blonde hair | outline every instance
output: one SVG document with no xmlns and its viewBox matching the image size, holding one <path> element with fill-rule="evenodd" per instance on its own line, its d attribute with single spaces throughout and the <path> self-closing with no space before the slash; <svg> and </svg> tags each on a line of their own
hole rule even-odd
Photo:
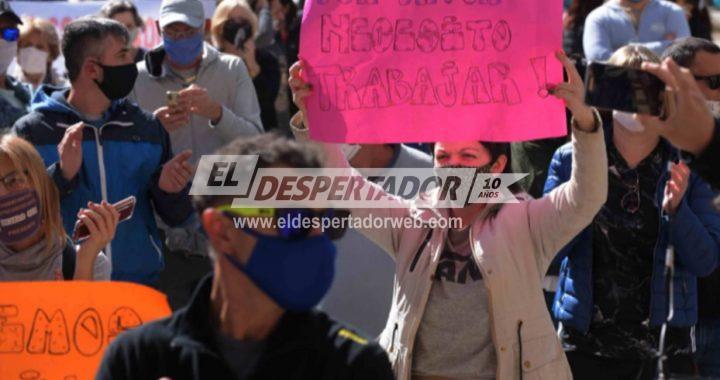
<svg viewBox="0 0 720 380">
<path fill-rule="evenodd" d="M 23 24 L 19 26 L 19 41 L 29 37 L 33 33 L 39 33 L 41 37 L 46 40 L 49 48 L 49 59 L 52 63 L 60 54 L 60 40 L 54 25 L 47 20 L 40 18 L 26 18 L 22 18 Z"/>
<path fill-rule="evenodd" d="M 640 69 L 643 62 L 656 63 L 660 63 L 660 58 L 650 50 L 644 46 L 631 44 L 623 47 L 614 52 L 607 62 L 612 65 L 619 66 L 628 67 L 636 69 Z"/>
<path fill-rule="evenodd" d="M 16 170 L 26 173 L 30 186 L 37 191 L 40 203 L 41 217 L 42 223 L 41 227 L 45 240 L 57 239 L 57 242 L 49 242 L 45 249 L 50 251 L 56 243 L 63 248 L 67 240 L 61 217 L 59 193 L 56 186 L 47 173 L 45 165 L 37 150 L 28 142 L 22 138 L 11 134 L 5 134 L 0 137 L 0 154 L 11 161 Z"/>
<path fill-rule="evenodd" d="M 255 36 L 258 30 L 258 21 L 257 17 L 246 1 L 240 0 L 223 0 L 216 8 L 211 21 L 211 30 L 210 32 L 213 45 L 217 48 L 221 50 L 223 38 L 223 28 L 225 23 L 231 18 L 231 14 L 238 10 L 240 11 L 242 18 L 247 20 L 250 22 L 252 29 L 252 35 Z"/>
</svg>

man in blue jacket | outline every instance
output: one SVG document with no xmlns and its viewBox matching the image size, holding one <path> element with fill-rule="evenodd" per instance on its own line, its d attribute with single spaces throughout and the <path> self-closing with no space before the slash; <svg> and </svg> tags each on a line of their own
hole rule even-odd
<svg viewBox="0 0 720 380">
<path fill-rule="evenodd" d="M 115 238 L 105 251 L 112 261 L 112 279 L 155 285 L 163 265 L 157 228 L 153 211 L 169 224 L 176 225 L 186 220 L 192 209 L 186 186 L 192 175 L 192 167 L 186 162 L 192 152 L 186 151 L 173 158 L 168 135 L 158 121 L 124 98 L 132 89 L 138 73 L 127 47 L 129 38 L 127 30 L 117 21 L 99 19 L 82 19 L 66 25 L 63 36 L 62 49 L 71 85 L 70 89 L 63 90 L 50 87 L 41 87 L 33 99 L 32 112 L 16 122 L 12 130 L 32 142 L 41 154 L 60 192 L 62 217 L 66 231 L 70 234 L 77 219 L 76 213 L 90 201 L 97 202 L 104 200 L 113 203 L 132 195 L 136 196 L 137 202 L 131 221 L 118 225 Z"/>
<path fill-rule="evenodd" d="M 8 128 L 18 119 L 27 113 L 31 95 L 31 89 L 26 85 L 9 75 L 7 71 L 17 54 L 17 42 L 20 33 L 18 27 L 22 22 L 18 16 L 11 8 L 8 2 L 4 0 L 0 0 L 0 128 Z"/>
<path fill-rule="evenodd" d="M 697 323 L 697 277 L 709 275 L 717 265 L 720 255 L 720 215 L 712 207 L 713 190 L 683 164 L 675 164 L 678 153 L 652 129 L 647 129 L 632 118 L 616 113 L 612 120 L 606 121 L 609 175 L 608 199 L 592 224 L 559 253 L 559 258 L 563 258 L 558 288 L 553 307 L 554 316 L 562 325 L 561 336 L 575 379 L 653 379 L 660 327 L 667 317 L 668 300 L 666 296 L 665 257 L 669 246 L 674 247 L 673 314 L 667 336 L 665 353 L 670 357 L 670 370 L 674 372 L 692 372 L 690 328 Z M 549 191 L 568 180 L 571 167 L 571 147 L 567 145 L 558 149 L 551 163 L 545 191 Z M 657 61 L 657 57 L 645 48 L 628 46 L 617 53 L 625 58 L 612 63 L 618 65 L 638 65 L 642 61 Z"/>
<path fill-rule="evenodd" d="M 639 44 L 659 55 L 677 38 L 690 37 L 690 29 L 683 9 L 678 5 L 672 2 L 664 0 L 610 0 L 590 13 L 585 21 L 583 39 L 583 47 L 586 58 L 593 61 L 605 61 L 618 49 L 628 44 Z"/>
</svg>

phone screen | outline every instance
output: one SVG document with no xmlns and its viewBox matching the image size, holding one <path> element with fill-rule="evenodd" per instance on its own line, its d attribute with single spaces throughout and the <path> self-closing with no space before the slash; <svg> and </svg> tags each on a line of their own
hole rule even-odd
<svg viewBox="0 0 720 380">
<path fill-rule="evenodd" d="M 651 73 L 636 69 L 591 62 L 587 68 L 585 77 L 586 95 L 585 101 L 589 105 L 602 109 L 661 116 L 663 112 L 665 85 L 661 80 Z"/>
<path fill-rule="evenodd" d="M 168 107 L 177 107 L 178 105 L 179 93 L 174 91 L 167 91 L 166 94 L 166 102 Z"/>
</svg>

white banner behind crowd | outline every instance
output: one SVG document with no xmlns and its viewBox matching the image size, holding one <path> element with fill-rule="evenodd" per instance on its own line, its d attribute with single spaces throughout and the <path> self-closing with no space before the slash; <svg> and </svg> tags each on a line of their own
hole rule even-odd
<svg viewBox="0 0 720 380">
<path fill-rule="evenodd" d="M 105 1 L 72 2 L 57 1 L 49 2 L 21 1 L 12 1 L 11 6 L 16 13 L 22 17 L 35 18 L 45 18 L 55 25 L 60 36 L 65 25 L 76 19 L 84 16 L 97 14 Z M 146 25 L 144 29 L 139 32 L 134 44 L 148 49 L 157 45 L 162 41 L 155 25 L 159 12 L 161 1 L 157 0 L 140 0 L 134 2 L 140 14 Z M 211 18 L 215 8 L 215 1 L 202 1 L 205 9 L 205 15 L 207 19 Z"/>
</svg>

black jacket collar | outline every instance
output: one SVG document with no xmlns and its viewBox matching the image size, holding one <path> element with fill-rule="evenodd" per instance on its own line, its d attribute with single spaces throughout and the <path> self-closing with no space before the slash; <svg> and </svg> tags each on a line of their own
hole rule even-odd
<svg viewBox="0 0 720 380">
<path fill-rule="evenodd" d="M 171 319 L 169 326 L 174 336 L 171 345 L 184 348 L 198 350 L 213 355 L 218 355 L 215 339 L 215 328 L 212 324 L 210 296 L 213 282 L 213 275 L 209 275 L 200 282 L 187 306 L 179 310 Z M 320 329 L 319 322 L 328 321 L 326 317 L 315 312 L 288 312 L 283 315 L 275 329 L 267 339 L 266 351 L 262 357 L 270 357 L 300 349 L 311 349 L 316 346 Z"/>
</svg>

